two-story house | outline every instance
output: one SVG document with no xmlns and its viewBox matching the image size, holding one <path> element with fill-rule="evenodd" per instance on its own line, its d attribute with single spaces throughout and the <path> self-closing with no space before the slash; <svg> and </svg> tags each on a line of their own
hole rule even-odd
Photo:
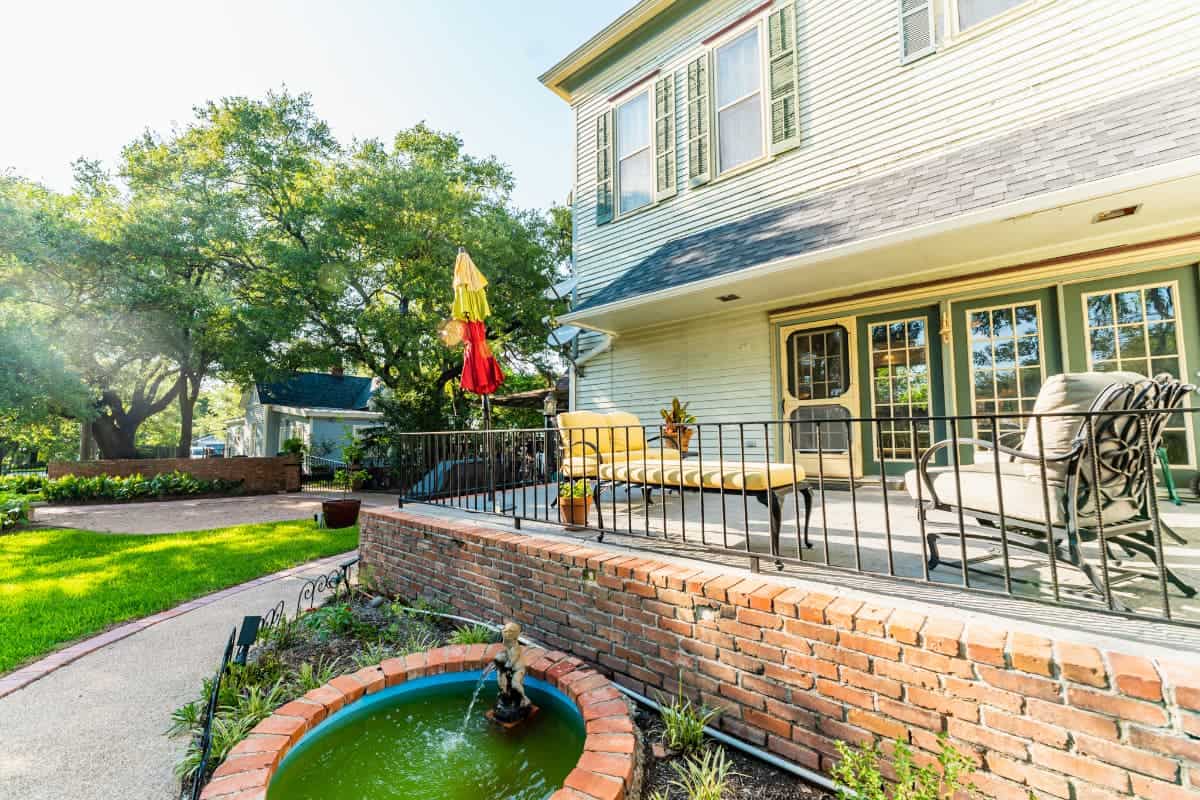
<svg viewBox="0 0 1200 800">
<path fill-rule="evenodd" d="M 792 449 L 810 463 L 818 448 L 810 419 L 881 418 L 879 437 L 852 437 L 823 425 L 825 471 L 878 472 L 878 450 L 900 471 L 911 459 L 910 419 L 934 415 L 1028 412 L 1045 377 L 1062 371 L 1119 370 L 1196 377 L 1200 357 L 1200 4 L 1192 0 L 846 0 L 643 0 L 540 77 L 570 105 L 574 120 L 574 261 L 578 280 L 573 309 L 562 321 L 581 328 L 572 393 L 574 408 L 631 410 L 650 424 L 673 395 L 689 401 L 700 422 L 789 419 L 771 453 Z M 1199 442 L 1189 420 L 1173 420 L 1166 439 L 1172 464 L 1195 468 Z M 939 435 L 920 424 L 919 439 Z"/>
</svg>

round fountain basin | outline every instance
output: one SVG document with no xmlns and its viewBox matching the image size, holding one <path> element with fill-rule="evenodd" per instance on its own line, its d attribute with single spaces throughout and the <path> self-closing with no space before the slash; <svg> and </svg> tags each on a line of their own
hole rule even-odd
<svg viewBox="0 0 1200 800">
<path fill-rule="evenodd" d="M 266 800 L 408 800 L 412 798 L 441 798 L 453 800 L 542 800 L 562 785 L 583 752 L 586 733 L 582 717 L 570 699 L 544 681 L 527 680 L 527 694 L 539 709 L 536 715 L 508 731 L 488 721 L 483 712 L 493 704 L 497 691 L 494 676 L 488 677 L 469 716 L 467 711 L 482 673 L 473 671 L 422 678 L 375 693 L 317 726 L 282 761 L 269 787 Z"/>
<path fill-rule="evenodd" d="M 203 791 L 203 799 L 336 800 L 343 798 L 385 800 L 440 798 L 447 800 L 545 800 L 579 796 L 561 787 L 610 800 L 627 796 L 636 783 L 638 749 L 628 706 L 608 680 L 576 659 L 537 648 L 528 649 L 527 693 L 540 711 L 511 730 L 503 730 L 484 718 L 498 691 L 492 675 L 480 687 L 480 677 L 501 646 L 451 646 L 398 658 L 339 677 L 278 709 L 232 750 Z M 481 690 L 470 714 L 466 712 L 477 687 Z"/>
</svg>

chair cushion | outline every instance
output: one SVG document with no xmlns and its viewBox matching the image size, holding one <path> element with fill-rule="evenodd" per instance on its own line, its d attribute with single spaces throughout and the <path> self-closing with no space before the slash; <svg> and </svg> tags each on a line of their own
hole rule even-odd
<svg viewBox="0 0 1200 800">
<path fill-rule="evenodd" d="M 612 429 L 613 451 L 637 451 L 644 450 L 646 446 L 644 429 L 640 420 L 635 414 L 617 411 L 605 415 Z"/>
<path fill-rule="evenodd" d="M 561 413 L 556 417 L 564 447 L 568 448 L 572 457 L 585 455 L 594 458 L 597 453 L 611 452 L 613 448 L 613 439 L 608 415 L 585 410 Z"/>
<path fill-rule="evenodd" d="M 597 458 L 574 455 L 563 460 L 560 465 L 560 469 L 564 477 L 573 479 L 584 478 L 601 478 L 598 466 L 600 462 Z"/>
<path fill-rule="evenodd" d="M 994 465 L 990 463 L 962 466 L 956 483 L 953 467 L 930 469 L 929 474 L 939 501 L 952 506 L 961 505 L 969 518 L 971 511 L 1000 514 Z M 1001 462 L 1000 494 L 1003 498 L 1005 518 L 1013 522 L 1024 521 L 1042 525 L 1046 524 L 1045 501 L 1040 480 L 1031 480 L 1025 475 L 1021 464 Z M 1137 505 L 1128 501 L 1119 501 L 1104 509 L 1103 520 L 1107 526 L 1134 518 L 1139 512 Z M 1050 524 L 1062 525 L 1066 522 L 1064 504 L 1065 486 L 1049 484 Z M 909 470 L 905 476 L 906 489 L 913 498 L 917 498 L 918 470 Z M 1094 525 L 1097 517 L 1091 508 L 1081 511 L 1080 522 L 1084 525 Z M 924 501 L 931 500 L 927 486 L 921 488 Z M 962 489 L 962 501 L 959 503 L 958 484 Z"/>
<path fill-rule="evenodd" d="M 1039 391 L 1032 414 L 1056 414 L 1085 412 L 1090 410 L 1097 397 L 1109 386 L 1116 383 L 1134 383 L 1145 380 L 1144 376 L 1130 372 L 1089 372 L 1060 374 L 1049 377 Z M 1043 419 L 1041 424 L 1045 455 L 1049 457 L 1068 453 L 1082 425 L 1081 417 L 1051 416 Z M 1036 455 L 1039 451 L 1037 424 L 1030 419 L 1020 447 L 1024 452 Z M 1061 486 L 1065 483 L 1066 465 L 1062 463 L 1047 463 L 1047 478 L 1050 483 Z M 1036 462 L 1021 462 L 1026 476 L 1040 482 L 1040 465 Z"/>
<path fill-rule="evenodd" d="M 644 484 L 667 487 L 725 489 L 729 491 L 760 491 L 784 488 L 803 481 L 806 475 L 801 467 L 783 463 L 746 462 L 743 469 L 741 462 L 705 463 L 702 472 L 697 460 L 684 460 L 681 466 L 678 460 L 648 458 L 626 464 L 621 458 L 601 466 L 601 476 L 606 479 L 635 484 Z"/>
</svg>

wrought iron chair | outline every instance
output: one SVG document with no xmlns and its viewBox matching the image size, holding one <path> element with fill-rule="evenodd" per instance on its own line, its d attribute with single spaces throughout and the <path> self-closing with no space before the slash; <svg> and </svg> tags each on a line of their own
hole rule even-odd
<svg viewBox="0 0 1200 800">
<path fill-rule="evenodd" d="M 1022 548 L 1053 556 L 1051 566 L 1057 561 L 1077 567 L 1113 608 L 1122 606 L 1112 598 L 1112 586 L 1141 577 L 1158 578 L 1165 598 L 1167 580 L 1188 598 L 1197 593 L 1164 563 L 1161 536 L 1166 534 L 1180 544 L 1186 543 L 1158 517 L 1154 475 L 1155 458 L 1168 420 L 1195 388 L 1167 375 L 1109 385 L 1098 394 L 1086 412 L 1053 413 L 1036 407 L 1020 449 L 979 438 L 942 439 L 922 454 L 917 467 L 906 476 L 909 491 L 918 502 L 919 522 L 927 526 L 929 511 L 958 513 L 957 537 L 999 543 L 1000 551 L 967 560 L 968 564 L 1003 557 L 1007 576 L 1008 547 Z M 1044 433 L 1043 421 L 1051 418 L 1075 431 L 1065 450 L 1056 449 Z M 961 465 L 959 450 L 966 445 L 994 452 L 996 458 L 984 464 Z M 930 570 L 944 563 L 962 568 L 963 561 L 943 561 L 937 547 L 939 534 L 925 528 Z M 1152 571 L 1125 564 L 1117 548 L 1127 556 L 1144 555 L 1156 569 Z M 1083 543 L 1096 543 L 1100 569 L 1083 555 Z M 948 450 L 951 467 L 931 467 L 931 461 L 940 450 Z M 963 523 L 966 516 L 980 522 L 979 530 Z"/>
</svg>

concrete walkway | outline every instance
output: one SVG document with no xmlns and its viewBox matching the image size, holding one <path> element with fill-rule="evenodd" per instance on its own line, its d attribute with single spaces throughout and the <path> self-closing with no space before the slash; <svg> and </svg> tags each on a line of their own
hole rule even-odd
<svg viewBox="0 0 1200 800">
<path fill-rule="evenodd" d="M 78 659 L 0 700 L 0 800 L 81 800 L 95 798 L 136 798 L 148 800 L 175 800 L 179 785 L 171 769 L 184 752 L 187 742 L 164 737 L 172 710 L 197 696 L 203 678 L 213 674 L 230 631 L 248 614 L 261 614 L 283 599 L 292 611 L 304 579 L 329 570 L 345 555 L 314 562 L 296 574 L 227 595 L 214 602 L 166 620 Z"/>
<path fill-rule="evenodd" d="M 35 522 L 40 525 L 80 529 L 109 533 L 148 534 L 181 532 L 212 529 L 235 525 L 273 522 L 311 517 L 320 510 L 321 499 L 335 494 L 317 492 L 296 493 L 222 498 L 202 498 L 138 503 L 43 506 L 35 510 Z M 394 507 L 397 496 L 383 493 L 360 493 L 351 495 L 362 500 L 364 505 L 382 505 Z"/>
</svg>

